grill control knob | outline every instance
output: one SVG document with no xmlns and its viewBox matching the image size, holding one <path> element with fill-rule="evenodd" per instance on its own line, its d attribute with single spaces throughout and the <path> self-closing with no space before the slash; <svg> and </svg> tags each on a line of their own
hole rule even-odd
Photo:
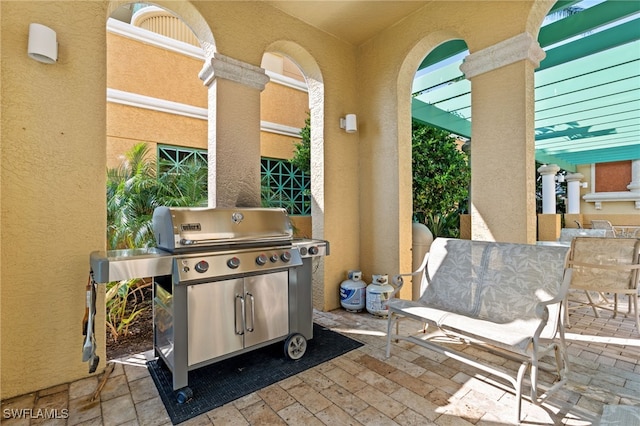
<svg viewBox="0 0 640 426">
<path fill-rule="evenodd" d="M 276 263 L 278 260 L 278 255 L 274 253 L 274 254 L 271 255 L 269 259 L 272 263 Z"/>
<path fill-rule="evenodd" d="M 261 266 L 266 264 L 268 259 L 266 255 L 264 254 L 260 254 L 256 259 L 256 264 L 260 265 Z"/>
<path fill-rule="evenodd" d="M 282 253 L 280 257 L 283 262 L 285 262 L 285 263 L 290 261 L 292 256 L 291 257 L 291 253 L 288 251 L 286 251 Z"/>
<path fill-rule="evenodd" d="M 317 255 L 319 251 L 317 246 L 311 246 L 310 248 L 309 246 L 308 253 L 311 255 Z"/>
<path fill-rule="evenodd" d="M 307 255 L 307 248 L 305 247 L 300 247 L 300 254 L 303 256 Z"/>
<path fill-rule="evenodd" d="M 195 270 L 199 273 L 204 273 L 209 269 L 209 265 L 207 261 L 202 260 L 195 265 Z"/>
<path fill-rule="evenodd" d="M 236 257 L 233 257 L 227 261 L 227 266 L 232 269 L 237 269 L 240 265 L 240 259 Z"/>
</svg>

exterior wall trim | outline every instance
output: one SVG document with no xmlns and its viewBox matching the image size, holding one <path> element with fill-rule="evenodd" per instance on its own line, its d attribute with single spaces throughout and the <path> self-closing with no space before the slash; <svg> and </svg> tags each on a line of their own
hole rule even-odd
<svg viewBox="0 0 640 426">
<path fill-rule="evenodd" d="M 107 102 L 135 107 L 150 110 L 204 120 L 208 120 L 207 109 L 161 99 L 123 91 L 115 89 L 107 89 Z M 280 124 L 267 121 L 261 121 L 261 131 L 288 136 L 296 138 L 300 138 L 300 128 Z"/>
<path fill-rule="evenodd" d="M 126 105 L 135 107 L 189 117 L 198 119 L 207 120 L 208 114 L 207 109 L 176 102 L 166 100 L 114 89 L 108 87 L 107 92 L 107 102 Z"/>
<path fill-rule="evenodd" d="M 196 46 L 134 26 L 112 18 L 107 19 L 107 31 L 130 39 L 152 45 L 155 47 L 174 52 L 194 58 L 204 60 L 204 53 L 202 49 Z"/>
<path fill-rule="evenodd" d="M 300 133 L 301 129 L 296 127 L 288 126 L 276 123 L 261 120 L 261 131 L 277 134 L 283 135 L 296 138 L 301 139 Z"/>
<path fill-rule="evenodd" d="M 109 17 L 107 24 L 107 29 L 110 33 L 114 34 L 170 51 L 204 61 L 204 51 L 199 47 L 158 34 L 123 22 Z M 308 93 L 308 89 L 306 83 L 268 70 L 265 70 L 271 82 L 278 84 Z"/>
</svg>

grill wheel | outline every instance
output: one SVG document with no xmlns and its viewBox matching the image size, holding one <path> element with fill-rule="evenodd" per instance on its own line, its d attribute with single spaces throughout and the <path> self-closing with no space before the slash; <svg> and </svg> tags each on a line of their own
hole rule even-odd
<svg viewBox="0 0 640 426">
<path fill-rule="evenodd" d="M 291 335 L 286 339 L 284 348 L 285 354 L 289 359 L 296 360 L 301 358 L 305 354 L 307 347 L 307 340 L 302 334 L 296 333 Z"/>
</svg>

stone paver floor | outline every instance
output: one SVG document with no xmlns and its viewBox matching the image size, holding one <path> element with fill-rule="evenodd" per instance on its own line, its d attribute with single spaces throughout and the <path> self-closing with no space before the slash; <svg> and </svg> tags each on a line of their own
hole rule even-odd
<svg viewBox="0 0 640 426">
<path fill-rule="evenodd" d="M 365 345 L 340 357 L 187 421 L 183 425 L 406 425 L 513 425 L 515 396 L 507 387 L 478 370 L 406 342 L 394 346 L 391 358 L 385 359 L 385 334 L 386 320 L 369 314 L 336 310 L 329 312 L 315 312 L 315 322 L 362 341 Z M 566 331 L 572 371 L 567 386 L 541 406 L 523 402 L 524 424 L 543 425 L 559 424 L 578 425 L 597 424 L 606 404 L 640 406 L 640 339 L 633 320 L 620 315 L 615 319 L 606 311 L 597 319 L 588 307 L 571 311 L 571 328 Z M 171 423 L 145 365 L 150 352 L 115 361 L 115 367 L 96 400 L 90 401 L 102 379 L 99 375 L 3 401 L 1 424 L 6 425 L 128 425 L 157 426 Z M 27 413 L 34 417 L 44 409 L 57 414 L 58 419 L 24 418 Z M 16 417 L 14 413 L 22 413 L 23 418 Z"/>
</svg>

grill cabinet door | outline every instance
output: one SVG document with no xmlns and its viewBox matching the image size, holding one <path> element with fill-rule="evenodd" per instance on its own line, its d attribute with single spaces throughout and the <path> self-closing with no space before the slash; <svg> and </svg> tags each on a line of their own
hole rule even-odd
<svg viewBox="0 0 640 426">
<path fill-rule="evenodd" d="M 289 333 L 288 292 L 288 271 L 253 276 L 245 278 L 245 301 L 246 305 L 245 332 L 245 347 L 249 347 L 260 343 L 285 336 Z"/>
<path fill-rule="evenodd" d="M 242 318 L 240 314 L 241 298 L 243 294 L 243 278 L 202 284 L 190 285 L 188 289 L 188 365 L 190 366 L 222 356 L 243 349 L 243 335 L 236 332 L 242 333 Z"/>
</svg>

